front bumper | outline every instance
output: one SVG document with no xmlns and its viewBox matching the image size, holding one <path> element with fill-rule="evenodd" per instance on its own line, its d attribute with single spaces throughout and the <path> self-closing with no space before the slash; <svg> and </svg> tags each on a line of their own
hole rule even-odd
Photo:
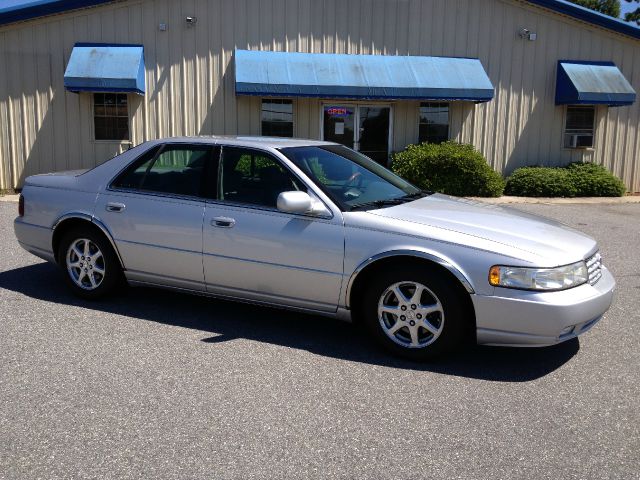
<svg viewBox="0 0 640 480">
<path fill-rule="evenodd" d="M 560 292 L 534 292 L 496 288 L 495 295 L 489 296 L 472 295 L 476 316 L 478 344 L 510 346 L 544 346 L 553 345 L 574 338 L 587 331 L 596 324 L 611 305 L 616 282 L 608 269 L 602 266 L 602 278 L 594 285 L 585 285 Z"/>
</svg>

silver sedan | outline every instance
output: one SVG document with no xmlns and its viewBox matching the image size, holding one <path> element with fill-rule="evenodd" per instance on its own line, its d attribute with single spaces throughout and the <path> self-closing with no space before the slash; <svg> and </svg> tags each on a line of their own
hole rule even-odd
<svg viewBox="0 0 640 480">
<path fill-rule="evenodd" d="M 365 156 L 343 146 L 325 142 L 269 138 L 213 137 L 205 138 L 177 138 L 147 142 L 91 170 L 32 176 L 26 179 L 15 224 L 16 237 L 25 250 L 59 265 L 71 290 L 88 300 L 107 296 L 119 283 L 163 287 L 353 320 L 389 351 L 414 359 L 427 359 L 470 341 L 493 345 L 546 346 L 576 337 L 591 328 L 610 307 L 615 284 L 592 238 L 558 223 L 503 208 L 421 191 Z"/>
</svg>

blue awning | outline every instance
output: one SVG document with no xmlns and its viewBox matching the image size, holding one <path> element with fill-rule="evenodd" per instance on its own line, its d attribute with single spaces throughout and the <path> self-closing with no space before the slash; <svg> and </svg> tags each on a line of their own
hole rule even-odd
<svg viewBox="0 0 640 480">
<path fill-rule="evenodd" d="M 486 103 L 494 97 L 494 88 L 479 59 L 436 57 L 365 55 L 329 54 L 317 54 L 282 52 L 235 50 L 236 94 L 241 95 L 366 99 L 460 100 Z"/>
<path fill-rule="evenodd" d="M 143 45 L 130 45 L 78 43 L 74 47 L 64 75 L 64 84 L 66 89 L 75 92 L 83 91 L 96 92 L 132 92 L 140 94 L 145 94 L 145 75 Z"/>
<path fill-rule="evenodd" d="M 573 105 L 580 104 L 592 105 L 601 104 L 612 106 L 632 105 L 636 99 L 636 92 L 615 64 L 611 62 L 559 61 L 558 67 L 556 93 L 556 105 L 562 105 L 569 104 Z"/>
</svg>

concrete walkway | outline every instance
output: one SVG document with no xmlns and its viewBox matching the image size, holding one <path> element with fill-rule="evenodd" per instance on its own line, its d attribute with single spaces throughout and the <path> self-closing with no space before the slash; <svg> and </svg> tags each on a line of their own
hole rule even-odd
<svg viewBox="0 0 640 480">
<path fill-rule="evenodd" d="M 471 197 L 472 199 L 487 203 L 496 204 L 627 204 L 640 203 L 640 196 L 613 197 L 586 197 L 564 198 L 536 197 L 524 197 L 504 196 L 497 198 L 489 198 Z"/>
<path fill-rule="evenodd" d="M 470 197 L 471 199 L 493 204 L 617 204 L 640 203 L 640 195 L 635 196 L 615 197 L 586 197 L 574 198 L 520 197 L 505 196 L 497 198 Z M 19 195 L 12 194 L 0 196 L 0 202 L 18 202 Z"/>
</svg>

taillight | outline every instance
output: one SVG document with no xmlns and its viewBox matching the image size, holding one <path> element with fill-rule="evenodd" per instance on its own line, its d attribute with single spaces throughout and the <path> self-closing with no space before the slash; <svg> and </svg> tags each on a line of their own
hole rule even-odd
<svg viewBox="0 0 640 480">
<path fill-rule="evenodd" d="M 21 193 L 19 197 L 18 208 L 19 212 L 18 212 L 20 217 L 22 217 L 24 216 L 25 204 L 24 197 Z"/>
</svg>

